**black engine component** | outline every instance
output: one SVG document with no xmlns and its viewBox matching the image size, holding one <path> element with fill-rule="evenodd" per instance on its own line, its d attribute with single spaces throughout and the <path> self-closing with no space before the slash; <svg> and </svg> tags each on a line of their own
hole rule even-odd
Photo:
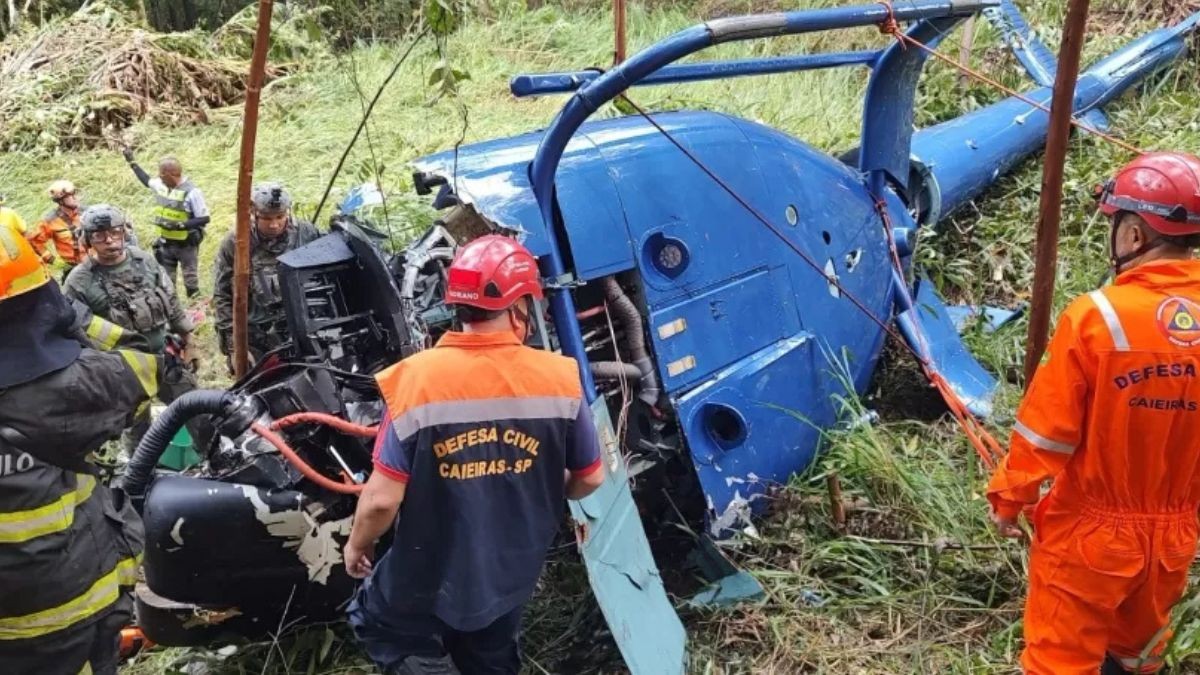
<svg viewBox="0 0 1200 675">
<path fill-rule="evenodd" d="M 313 357 L 341 369 L 353 372 L 373 372 L 420 349 L 422 345 L 412 343 L 399 291 L 379 250 L 352 224 L 346 223 L 343 230 L 332 232 L 307 245 L 279 257 L 279 276 L 289 327 L 298 354 L 303 357 Z"/>
<path fill-rule="evenodd" d="M 353 590 L 353 582 L 342 569 L 340 551 L 349 530 L 355 502 L 347 498 L 328 503 L 310 499 L 300 491 L 256 488 L 252 486 L 184 476 L 164 476 L 155 481 L 146 497 L 144 515 L 146 542 L 144 566 L 149 593 L 139 592 L 139 605 L 148 605 L 138 616 L 149 639 L 161 644 L 195 644 L 191 638 L 185 639 L 188 628 L 211 628 L 227 618 L 241 617 L 240 621 L 224 628 L 254 638 L 276 628 L 286 607 L 290 616 L 315 621 L 334 619 Z"/>
<path fill-rule="evenodd" d="M 424 347 L 430 335 L 423 315 L 441 307 L 436 286 L 442 282 L 455 242 L 439 229 L 393 259 L 385 259 L 368 231 L 349 221 L 341 221 L 332 233 L 280 257 L 280 281 L 293 342 L 265 356 L 230 392 L 199 392 L 180 399 L 159 418 L 137 454 L 126 483 L 145 496 L 142 506 L 146 532 L 145 582 L 137 591 L 139 622 L 149 638 L 164 646 L 201 644 L 232 635 L 261 637 L 285 620 L 323 621 L 338 617 L 355 586 L 343 568 L 341 555 L 356 504 L 355 497 L 319 488 L 255 431 L 296 413 L 325 413 L 366 426 L 378 424 L 383 408 L 371 374 Z M 363 481 L 371 469 L 371 441 L 306 421 L 277 431 L 297 456 L 311 468 L 335 481 Z M 221 434 L 206 462 L 186 475 L 159 476 L 150 483 L 154 463 L 179 426 L 194 414 L 214 414 Z M 401 294 L 400 283 L 410 291 L 410 298 Z"/>
</svg>

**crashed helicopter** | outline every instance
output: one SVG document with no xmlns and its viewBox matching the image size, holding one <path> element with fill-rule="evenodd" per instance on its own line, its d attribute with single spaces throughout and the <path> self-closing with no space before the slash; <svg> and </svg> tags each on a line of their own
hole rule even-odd
<svg viewBox="0 0 1200 675">
<path fill-rule="evenodd" d="M 543 131 L 466 146 L 416 160 L 415 185 L 447 215 L 396 256 L 383 253 L 378 235 L 352 214 L 368 193 L 355 191 L 323 238 L 280 257 L 278 276 L 293 341 L 265 358 L 228 391 L 194 392 L 161 413 L 128 466 L 122 485 L 140 507 L 146 524 L 145 581 L 137 590 L 139 624 L 150 639 L 169 646 L 209 643 L 230 635 L 259 636 L 279 626 L 282 607 L 295 621 L 336 619 L 354 586 L 340 563 L 358 488 L 371 469 L 371 435 L 382 408 L 371 374 L 432 344 L 453 318 L 442 302 L 446 269 L 459 243 L 490 230 L 518 235 L 539 259 L 548 292 L 548 317 L 538 322 L 536 343 L 574 357 L 604 443 L 610 478 L 596 494 L 570 505 L 577 540 L 598 602 L 627 665 L 635 673 L 680 673 L 686 666 L 686 634 L 664 590 L 640 514 L 654 514 L 664 491 L 715 538 L 747 526 L 767 489 L 811 464 L 823 430 L 837 423 L 836 396 L 867 387 L 886 336 L 871 316 L 892 322 L 975 415 L 988 415 L 994 379 L 964 350 L 943 301 L 909 266 L 917 231 L 969 201 L 1042 145 L 1049 115 L 1013 98 L 914 133 L 914 93 L 927 53 L 895 44 L 882 49 L 675 65 L 675 61 L 721 43 L 878 24 L 891 19 L 908 25 L 906 35 L 933 47 L 960 21 L 980 11 L 997 25 L 1039 87 L 1027 96 L 1048 105 L 1056 64 L 1009 0 L 911 0 L 903 2 L 750 15 L 709 21 L 663 39 L 611 70 L 518 76 L 510 84 L 515 96 L 575 92 Z M 861 146 L 837 159 L 777 130 L 729 115 L 684 111 L 585 122 L 595 111 L 631 87 L 835 67 L 868 67 Z M 1101 107 L 1182 55 L 1199 13 L 1171 28 L 1155 30 L 1081 72 L 1074 101 L 1077 115 L 1094 127 L 1106 126 Z M 155 469 L 167 443 L 187 418 L 211 414 L 220 432 L 198 466 L 180 473 Z M 841 361 L 845 377 L 832 376 L 830 355 Z"/>
</svg>

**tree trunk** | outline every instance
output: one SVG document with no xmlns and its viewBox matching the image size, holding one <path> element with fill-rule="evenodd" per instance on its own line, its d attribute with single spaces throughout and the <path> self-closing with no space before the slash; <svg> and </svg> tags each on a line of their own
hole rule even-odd
<svg viewBox="0 0 1200 675">
<path fill-rule="evenodd" d="M 251 4 L 250 0 L 143 0 L 147 20 L 151 27 L 160 32 L 186 31 L 199 26 L 211 30 L 217 28 L 244 7 Z"/>
<path fill-rule="evenodd" d="M 8 14 L 8 33 L 14 32 L 19 28 L 20 20 L 20 15 L 17 8 L 15 0 L 7 0 Z"/>
</svg>

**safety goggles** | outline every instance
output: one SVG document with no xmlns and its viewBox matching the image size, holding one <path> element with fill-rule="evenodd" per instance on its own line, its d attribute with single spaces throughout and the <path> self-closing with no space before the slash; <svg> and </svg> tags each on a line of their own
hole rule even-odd
<svg viewBox="0 0 1200 675">
<path fill-rule="evenodd" d="M 1141 213 L 1146 213 L 1159 216 L 1170 222 L 1200 224 L 1200 213 L 1190 213 L 1186 207 L 1180 204 L 1172 205 L 1160 204 L 1114 194 L 1115 186 L 1115 181 L 1111 179 L 1103 184 L 1096 187 L 1093 196 L 1099 203 L 1111 206 L 1119 210 Z"/>
<path fill-rule="evenodd" d="M 90 241 L 105 241 L 103 242 L 123 240 L 125 236 L 124 228 L 114 228 L 97 231 L 89 234 Z"/>
</svg>

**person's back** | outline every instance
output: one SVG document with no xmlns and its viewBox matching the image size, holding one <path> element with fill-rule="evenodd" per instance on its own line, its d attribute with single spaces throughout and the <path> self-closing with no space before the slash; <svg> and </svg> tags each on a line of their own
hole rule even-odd
<svg viewBox="0 0 1200 675">
<path fill-rule="evenodd" d="M 1079 298 L 1067 311 L 1080 344 L 1079 356 L 1083 372 L 1088 375 L 1088 418 L 1079 447 L 1058 480 L 1061 492 L 1088 504 L 1149 514 L 1193 511 L 1200 502 L 1200 317 L 1200 261 L 1170 260 L 1144 264 L 1122 274 L 1114 285 Z"/>
<path fill-rule="evenodd" d="M 1061 315 L 1049 347 L 1017 411 L 1009 453 L 987 489 L 993 520 L 1004 536 L 1024 537 L 1015 520 L 1023 508 L 1036 503 L 1024 628 L 1026 644 L 1021 663 L 1029 674 L 1069 675 L 1102 673 L 1153 672 L 1160 667 L 1170 609 L 1186 588 L 1189 567 L 1196 552 L 1200 488 L 1200 262 L 1193 258 L 1200 241 L 1200 158 L 1171 152 L 1139 156 L 1100 191 L 1100 209 L 1112 219 L 1110 252 L 1115 283 L 1077 298 Z M 1054 479 L 1050 492 L 1041 497 L 1043 482 Z"/>
<path fill-rule="evenodd" d="M 512 239 L 489 234 L 461 247 L 448 273 L 446 302 L 455 306 L 464 331 L 444 334 L 436 347 L 406 359 L 375 376 L 387 406 L 375 448 L 375 469 L 360 497 L 345 555 L 346 570 L 354 577 L 367 579 L 348 610 L 350 623 L 372 659 L 386 673 L 408 673 L 428 659 L 445 668 L 448 660 L 465 674 L 516 674 L 520 668 L 519 637 L 523 607 L 532 595 L 550 545 L 564 518 L 564 497 L 581 500 L 605 480 L 594 421 L 584 399 L 576 360 L 523 346 L 543 294 L 534 257 Z M 392 546 L 376 564 L 371 563 L 375 541 L 394 526 Z"/>
<path fill-rule="evenodd" d="M 132 602 L 126 592 L 136 583 L 137 558 L 142 551 L 142 526 L 128 504 L 114 499 L 87 457 L 118 432 L 156 390 L 163 363 L 151 355 L 125 350 L 107 353 L 94 350 L 79 333 L 83 322 L 42 265 L 31 245 L 16 233 L 0 227 L 0 590 L 0 663 L 11 673 L 116 673 L 118 632 L 129 621 Z M 115 346 L 121 337 L 108 325 L 109 344 Z"/>
<path fill-rule="evenodd" d="M 447 334 L 436 348 L 415 356 L 379 375 L 394 430 L 414 446 L 407 492 L 392 550 L 378 563 L 377 578 L 389 605 L 399 610 L 433 610 L 442 620 L 465 631 L 482 627 L 532 592 L 549 546 L 563 518 L 564 475 L 573 427 L 583 402 L 575 361 L 520 345 L 513 334 Z"/>
</svg>

